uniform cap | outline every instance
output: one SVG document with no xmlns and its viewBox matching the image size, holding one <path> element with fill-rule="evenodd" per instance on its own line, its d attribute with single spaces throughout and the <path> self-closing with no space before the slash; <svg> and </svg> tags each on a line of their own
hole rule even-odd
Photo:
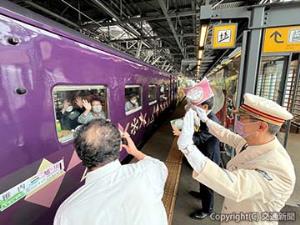
<svg viewBox="0 0 300 225">
<path fill-rule="evenodd" d="M 244 104 L 241 105 L 239 111 L 244 112 L 254 117 L 272 124 L 280 126 L 286 121 L 284 120 L 289 120 L 293 118 L 293 115 L 289 112 L 286 109 L 275 102 L 266 98 L 251 94 L 247 93 L 244 96 Z"/>
</svg>

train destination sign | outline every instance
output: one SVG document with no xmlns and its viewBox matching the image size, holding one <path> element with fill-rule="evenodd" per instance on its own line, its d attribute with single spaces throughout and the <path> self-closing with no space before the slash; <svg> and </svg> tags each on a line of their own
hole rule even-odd
<svg viewBox="0 0 300 225">
<path fill-rule="evenodd" d="M 237 25 L 236 23 L 230 23 L 228 24 L 221 24 L 213 26 L 213 34 L 212 47 L 213 49 L 228 48 L 234 48 L 236 43 Z"/>
<path fill-rule="evenodd" d="M 48 161 L 44 159 L 41 164 L 36 174 L 6 191 L 0 195 L 0 213 L 17 202 L 22 199 L 25 198 L 25 199 L 31 196 L 35 193 L 42 188 L 46 186 L 59 177 L 65 173 L 64 168 L 64 161 L 63 159 L 53 164 Z"/>
<path fill-rule="evenodd" d="M 265 31 L 263 47 L 263 52 L 266 53 L 270 53 L 291 52 L 299 52 L 300 50 L 300 26 L 288 26 L 286 27 L 267 28 Z"/>
</svg>

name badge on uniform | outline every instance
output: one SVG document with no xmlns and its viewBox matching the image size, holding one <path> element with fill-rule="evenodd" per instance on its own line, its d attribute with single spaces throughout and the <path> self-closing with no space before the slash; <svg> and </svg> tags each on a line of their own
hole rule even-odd
<svg viewBox="0 0 300 225">
<path fill-rule="evenodd" d="M 255 169 L 255 171 L 256 171 L 262 175 L 263 175 L 263 177 L 269 181 L 272 181 L 273 180 L 266 171 L 264 171 L 259 169 Z"/>
</svg>

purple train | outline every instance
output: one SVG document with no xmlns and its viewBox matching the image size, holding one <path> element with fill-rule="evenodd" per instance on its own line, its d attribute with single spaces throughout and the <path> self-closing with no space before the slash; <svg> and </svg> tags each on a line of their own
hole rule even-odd
<svg viewBox="0 0 300 225">
<path fill-rule="evenodd" d="M 52 224 L 56 209 L 63 200 L 82 184 L 85 172 L 72 146 L 73 132 L 82 123 L 87 122 L 87 118 L 83 121 L 79 118 L 88 108 L 97 105 L 102 117 L 108 118 L 120 128 L 129 131 L 136 143 L 140 144 L 164 111 L 176 103 L 176 78 L 170 75 L 131 57 L 86 38 L 80 34 L 8 2 L 0 0 L 0 114 L 1 142 L 0 157 L 0 224 L 7 225 L 26 224 L 43 225 Z M 127 156 L 121 151 L 121 161 Z"/>
</svg>

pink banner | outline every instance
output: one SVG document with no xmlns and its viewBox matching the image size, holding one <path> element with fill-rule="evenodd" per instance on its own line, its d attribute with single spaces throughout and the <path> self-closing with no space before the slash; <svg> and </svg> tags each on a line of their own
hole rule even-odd
<svg viewBox="0 0 300 225">
<path fill-rule="evenodd" d="M 198 83 L 194 86 L 193 87 L 185 88 L 184 91 L 186 95 L 188 101 L 189 101 L 194 105 L 198 105 L 202 103 L 210 98 L 214 96 L 208 80 L 209 79 L 205 78 Z"/>
</svg>

